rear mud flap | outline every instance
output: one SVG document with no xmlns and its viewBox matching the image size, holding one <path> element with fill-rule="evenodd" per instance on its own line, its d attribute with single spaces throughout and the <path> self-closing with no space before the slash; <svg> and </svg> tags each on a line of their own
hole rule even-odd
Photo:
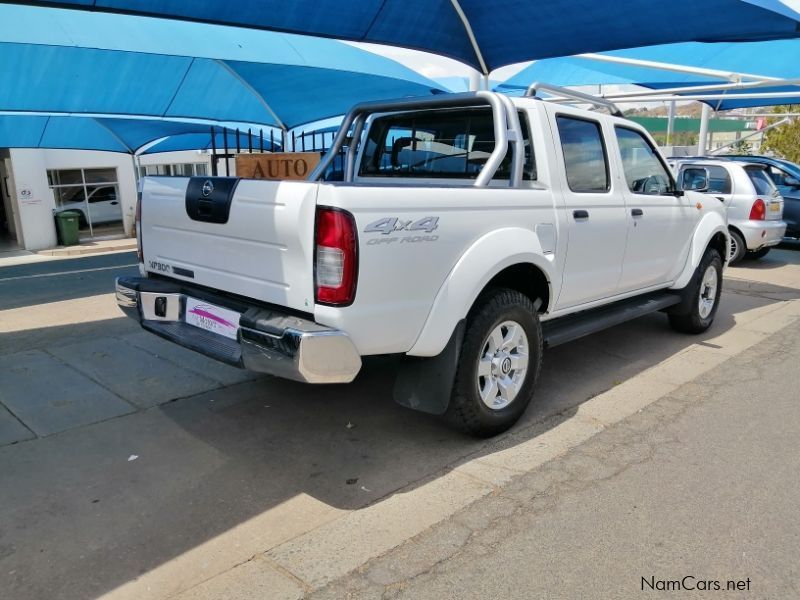
<svg viewBox="0 0 800 600">
<path fill-rule="evenodd" d="M 403 357 L 395 383 L 393 393 L 394 401 L 401 405 L 414 410 L 436 415 L 443 415 L 447 410 L 460 355 L 460 351 L 465 329 L 465 321 L 461 320 L 458 324 L 442 353 L 435 357 Z"/>
</svg>

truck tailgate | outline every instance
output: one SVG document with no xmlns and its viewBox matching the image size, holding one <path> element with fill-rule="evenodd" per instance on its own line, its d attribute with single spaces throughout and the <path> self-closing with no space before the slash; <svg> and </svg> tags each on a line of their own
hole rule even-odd
<svg viewBox="0 0 800 600">
<path fill-rule="evenodd" d="M 145 267 L 148 272 L 299 310 L 312 311 L 314 304 L 313 271 L 313 239 L 317 184 L 300 181 L 237 180 L 233 178 L 206 178 L 146 177 L 142 186 L 141 232 Z"/>
</svg>

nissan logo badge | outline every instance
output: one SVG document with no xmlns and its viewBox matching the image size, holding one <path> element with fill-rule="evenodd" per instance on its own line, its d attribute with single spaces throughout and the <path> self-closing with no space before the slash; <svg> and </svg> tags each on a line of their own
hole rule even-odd
<svg viewBox="0 0 800 600">
<path fill-rule="evenodd" d="M 203 185 L 202 188 L 202 194 L 205 198 L 206 197 L 210 196 L 213 192 L 214 188 L 213 184 L 210 180 L 206 180 Z"/>
</svg>

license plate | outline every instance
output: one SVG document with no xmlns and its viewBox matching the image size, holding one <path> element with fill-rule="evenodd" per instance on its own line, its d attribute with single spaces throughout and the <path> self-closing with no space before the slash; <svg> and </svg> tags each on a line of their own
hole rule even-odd
<svg viewBox="0 0 800 600">
<path fill-rule="evenodd" d="M 779 212 L 780 210 L 780 203 L 770 203 L 770 211 L 773 212 Z"/>
<path fill-rule="evenodd" d="M 207 331 L 212 332 L 233 339 L 237 339 L 237 334 L 239 325 L 240 313 L 214 305 L 204 301 L 191 298 L 187 298 L 185 318 L 186 323 Z"/>
</svg>

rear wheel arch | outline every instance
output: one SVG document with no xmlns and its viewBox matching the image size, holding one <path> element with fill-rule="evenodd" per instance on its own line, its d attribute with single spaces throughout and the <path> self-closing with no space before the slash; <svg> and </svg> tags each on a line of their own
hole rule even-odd
<svg viewBox="0 0 800 600">
<path fill-rule="evenodd" d="M 517 290 L 531 300 L 537 307 L 537 312 L 547 312 L 551 299 L 551 287 L 550 282 L 543 270 L 532 263 L 524 262 L 507 266 L 494 275 L 473 300 L 470 312 L 478 304 L 482 297 L 492 290 L 499 288 Z"/>
<path fill-rule="evenodd" d="M 545 308 L 552 303 L 551 283 L 555 275 L 552 262 L 543 254 L 538 237 L 532 231 L 514 227 L 495 230 L 475 242 L 458 260 L 434 298 L 432 306 L 416 340 L 407 354 L 412 356 L 429 357 L 438 355 L 446 345 L 459 321 L 465 319 L 483 293 L 498 286 L 519 290 L 534 302 L 539 299 L 538 305 Z"/>
</svg>

